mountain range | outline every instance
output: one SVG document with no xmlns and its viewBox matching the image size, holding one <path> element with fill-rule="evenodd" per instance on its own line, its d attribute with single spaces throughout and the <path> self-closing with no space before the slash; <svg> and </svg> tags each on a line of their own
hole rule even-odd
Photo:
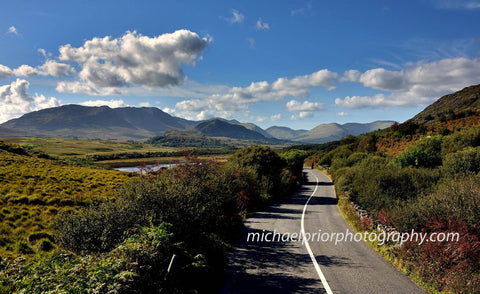
<svg viewBox="0 0 480 294">
<path fill-rule="evenodd" d="M 236 120 L 227 120 L 219 118 L 203 121 L 192 121 L 172 116 L 157 108 L 151 107 L 134 108 L 136 107 L 112 108 L 106 106 L 94 107 L 75 105 L 65 105 L 57 107 L 45 109 L 25 114 L 19 118 L 10 120 L 0 125 L 0 137 L 30 136 L 45 137 L 114 140 L 127 140 L 142 141 L 152 137 L 162 135 L 169 130 L 176 130 L 185 131 L 192 134 L 209 137 L 222 137 L 253 141 L 261 143 L 321 143 L 339 139 L 349 134 L 356 135 L 388 127 L 395 122 L 392 121 L 381 121 L 365 124 L 352 123 L 342 125 L 334 123 L 319 125 L 311 130 L 295 130 L 285 127 L 274 126 L 265 130 L 252 123 L 242 123 Z"/>
</svg>

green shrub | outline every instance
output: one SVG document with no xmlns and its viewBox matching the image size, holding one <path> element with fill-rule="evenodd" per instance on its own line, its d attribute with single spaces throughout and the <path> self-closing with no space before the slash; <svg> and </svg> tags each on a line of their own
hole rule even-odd
<svg viewBox="0 0 480 294">
<path fill-rule="evenodd" d="M 453 175 L 459 175 L 463 176 L 467 174 L 476 174 L 480 172 L 480 147 L 475 148 L 468 148 L 462 151 L 454 153 L 447 154 L 445 158 L 443 166 L 447 172 Z"/>
<path fill-rule="evenodd" d="M 437 137 L 425 138 L 419 141 L 414 145 L 408 148 L 401 153 L 397 156 L 396 161 L 400 167 L 418 167 L 431 168 L 436 167 L 442 164 L 442 156 L 441 151 L 442 137 Z"/>
<path fill-rule="evenodd" d="M 442 150 L 443 154 L 453 153 L 461 150 L 467 147 L 475 147 L 480 146 L 480 130 L 479 126 L 474 128 L 468 128 L 455 133 L 449 136 L 445 137 L 442 146 Z"/>
<path fill-rule="evenodd" d="M 290 170 L 292 174 L 296 177 L 300 178 L 302 175 L 303 168 L 304 164 L 304 160 L 308 157 L 308 152 L 300 150 L 290 150 L 280 154 L 280 155 L 284 160 L 286 162 L 286 166 L 288 170 Z"/>
<path fill-rule="evenodd" d="M 394 223 L 396 227 L 406 230 L 414 228 L 419 229 L 429 220 L 433 217 L 444 219 L 451 217 L 457 221 L 461 221 L 467 224 L 469 228 L 477 230 L 480 229 L 480 183 L 477 177 L 472 176 L 467 178 L 448 179 L 443 183 L 439 185 L 431 192 L 421 197 L 415 201 L 411 201 L 406 204 L 399 207 L 395 212 Z"/>
</svg>

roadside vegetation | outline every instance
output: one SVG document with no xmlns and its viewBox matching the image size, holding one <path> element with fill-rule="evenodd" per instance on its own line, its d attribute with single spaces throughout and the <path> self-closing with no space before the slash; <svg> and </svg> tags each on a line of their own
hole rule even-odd
<svg viewBox="0 0 480 294">
<path fill-rule="evenodd" d="M 410 122 L 394 125 L 389 129 L 355 137 L 347 137 L 323 150 L 317 152 L 306 160 L 307 165 L 328 167 L 334 181 L 341 203 L 355 202 L 368 211 L 371 217 L 360 221 L 353 212 L 351 208 L 345 209 L 345 213 L 357 227 L 367 228 L 376 222 L 391 226 L 403 232 L 409 232 L 413 229 L 419 232 L 460 232 L 460 242 L 449 242 L 425 243 L 420 245 L 416 242 L 409 242 L 401 247 L 392 245 L 388 247 L 387 254 L 408 274 L 413 276 L 434 291 L 460 293 L 478 293 L 480 289 L 480 127 L 456 128 L 459 124 L 445 119 L 442 125 L 426 127 Z"/>
<path fill-rule="evenodd" d="M 160 170 L 154 173 L 139 175 L 69 165 L 55 160 L 40 158 L 26 149 L 5 144 L 1 153 L 0 200 L 3 204 L 1 222 L 0 293 L 42 293 L 47 292 L 76 293 L 147 293 L 161 289 L 163 293 L 212 293 L 227 264 L 227 252 L 237 238 L 247 214 L 262 208 L 294 190 L 301 183 L 303 162 L 308 153 L 294 150 L 278 153 L 268 147 L 254 146 L 239 150 L 225 162 L 201 161 L 195 156 L 188 157 L 188 162 L 175 168 Z M 171 272 L 166 273 L 173 254 L 176 260 Z"/>
</svg>

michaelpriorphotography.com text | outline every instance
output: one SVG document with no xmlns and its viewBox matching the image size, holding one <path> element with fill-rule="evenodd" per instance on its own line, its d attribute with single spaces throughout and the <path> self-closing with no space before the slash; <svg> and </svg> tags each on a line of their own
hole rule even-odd
<svg viewBox="0 0 480 294">
<path fill-rule="evenodd" d="M 310 242 L 334 242 L 335 245 L 345 242 L 360 242 L 364 241 L 377 242 L 378 245 L 383 245 L 389 242 L 401 244 L 408 242 L 414 242 L 421 246 L 424 243 L 447 242 L 458 242 L 460 235 L 458 232 L 435 232 L 429 233 L 412 230 L 409 232 L 355 232 L 347 229 L 345 232 L 323 232 L 321 229 L 316 232 L 286 232 L 280 233 L 275 230 L 271 231 L 265 230 L 261 232 L 247 232 L 247 242 L 298 242 L 303 244 Z"/>
</svg>

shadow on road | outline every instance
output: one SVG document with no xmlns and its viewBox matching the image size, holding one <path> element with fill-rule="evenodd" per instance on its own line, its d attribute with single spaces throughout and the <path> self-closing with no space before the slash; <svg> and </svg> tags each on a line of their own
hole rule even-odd
<svg viewBox="0 0 480 294">
<path fill-rule="evenodd" d="M 334 184 L 331 182 L 318 182 L 318 185 L 321 186 L 331 186 Z M 317 184 L 317 182 L 313 182 L 307 181 L 309 182 L 304 182 L 303 185 L 308 186 L 316 186 Z"/>
<path fill-rule="evenodd" d="M 276 240 L 272 242 L 251 239 L 247 242 L 248 234 L 257 234 L 265 236 L 267 233 L 271 233 L 270 238 L 273 234 L 273 230 L 282 228 L 282 224 L 293 223 L 300 229 L 300 221 L 306 201 L 317 185 L 316 181 L 307 180 L 298 191 L 289 197 L 282 199 L 262 212 L 257 213 L 249 219 L 247 226 L 244 230 L 236 246 L 230 254 L 230 265 L 229 270 L 225 277 L 225 282 L 219 292 L 223 294 L 248 293 L 273 293 L 277 294 L 290 293 L 326 293 L 314 271 L 312 276 L 312 261 L 301 242 L 293 242 L 289 240 Z M 322 265 L 348 265 L 348 260 L 330 256 L 318 256 L 318 262 Z M 316 197 L 311 198 L 309 205 L 337 205 L 337 199 L 329 197 Z M 318 186 L 332 186 L 331 182 L 319 182 Z M 291 228 L 287 226 L 282 229 Z"/>
<path fill-rule="evenodd" d="M 337 198 L 327 197 L 314 197 L 310 199 L 309 205 L 336 205 L 338 204 L 338 200 Z"/>
<path fill-rule="evenodd" d="M 319 255 L 318 255 L 315 257 L 319 265 L 328 267 L 329 266 L 347 266 L 350 268 L 355 267 L 357 266 L 353 265 L 351 259 L 342 257 L 333 256 Z"/>
<path fill-rule="evenodd" d="M 251 239 L 247 242 L 248 233 L 262 235 L 274 232 L 266 230 L 245 229 L 242 236 L 243 241 L 235 250 L 227 280 L 231 282 L 225 284 L 219 293 L 273 293 L 277 294 L 286 293 L 312 293 L 312 289 L 317 293 L 323 293 L 318 291 L 318 279 L 308 278 L 304 278 L 297 272 L 303 268 L 310 268 L 311 261 L 309 255 L 296 253 L 291 247 L 298 246 L 293 242 L 269 242 L 253 240 Z"/>
</svg>

